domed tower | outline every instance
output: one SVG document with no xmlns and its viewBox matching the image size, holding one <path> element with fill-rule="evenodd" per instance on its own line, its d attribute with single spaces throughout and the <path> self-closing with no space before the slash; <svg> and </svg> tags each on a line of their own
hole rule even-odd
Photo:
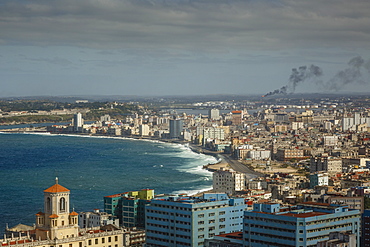
<svg viewBox="0 0 370 247">
<path fill-rule="evenodd" d="M 75 212 L 70 212 L 69 201 L 70 190 L 58 184 L 58 178 L 56 178 L 54 185 L 44 191 L 44 212 L 40 212 L 36 214 L 36 235 L 37 239 L 60 239 L 78 236 L 78 214 Z"/>
</svg>

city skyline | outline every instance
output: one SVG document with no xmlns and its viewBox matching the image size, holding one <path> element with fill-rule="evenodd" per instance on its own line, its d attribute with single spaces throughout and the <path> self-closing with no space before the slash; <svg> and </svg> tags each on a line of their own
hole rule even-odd
<svg viewBox="0 0 370 247">
<path fill-rule="evenodd" d="M 100 95 L 188 95 L 227 94 L 265 94 L 292 83 L 292 69 L 314 65 L 322 70 L 318 77 L 302 76 L 308 83 L 299 83 L 287 92 L 368 92 L 370 88 L 369 71 L 370 48 L 369 19 L 370 3 L 364 0 L 327 2 L 317 1 L 291 1 L 287 0 L 241 1 L 234 0 L 226 1 L 186 0 L 164 1 L 155 0 L 135 1 L 126 0 L 92 1 L 75 1 L 65 0 L 54 2 L 39 0 L 29 2 L 4 0 L 0 5 L 1 17 L 0 52 L 1 88 L 0 97 L 25 96 Z M 363 58 L 360 71 L 358 63 L 351 64 L 352 58 Z M 346 72 L 350 72 L 338 83 L 332 83 Z M 354 66 L 358 69 L 351 71 Z"/>
</svg>

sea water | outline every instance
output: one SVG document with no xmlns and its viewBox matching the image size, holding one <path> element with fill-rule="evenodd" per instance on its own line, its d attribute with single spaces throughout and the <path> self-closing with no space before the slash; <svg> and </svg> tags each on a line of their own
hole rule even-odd
<svg viewBox="0 0 370 247">
<path fill-rule="evenodd" d="M 72 208 L 77 212 L 103 209 L 103 197 L 108 195 L 147 188 L 154 189 L 156 194 L 169 193 L 177 194 L 182 193 L 192 194 L 212 187 L 212 173 L 202 169 L 203 165 L 216 162 L 214 157 L 195 153 L 183 145 L 158 142 L 118 138 L 42 134 L 0 133 L 0 230 L 4 229 L 7 223 L 10 227 L 20 223 L 30 225 L 35 222 L 35 214 L 43 209 L 43 190 L 55 184 L 55 177 L 59 178 L 59 183 L 71 191 L 70 199 Z"/>
</svg>

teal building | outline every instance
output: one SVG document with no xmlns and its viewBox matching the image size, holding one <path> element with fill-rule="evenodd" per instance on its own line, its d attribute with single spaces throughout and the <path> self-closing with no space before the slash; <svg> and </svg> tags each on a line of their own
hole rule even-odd
<svg viewBox="0 0 370 247">
<path fill-rule="evenodd" d="M 145 228 L 145 206 L 149 204 L 151 200 L 154 196 L 154 190 L 148 189 L 144 189 L 144 190 L 121 193 L 104 197 L 104 211 L 115 216 L 119 218 L 120 225 L 126 227 L 132 227 Z"/>
</svg>

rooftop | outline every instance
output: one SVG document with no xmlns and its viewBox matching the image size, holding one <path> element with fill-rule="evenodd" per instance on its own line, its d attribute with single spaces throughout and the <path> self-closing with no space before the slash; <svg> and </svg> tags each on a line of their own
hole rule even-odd
<svg viewBox="0 0 370 247">
<path fill-rule="evenodd" d="M 279 214 L 281 215 L 291 217 L 301 218 L 305 218 L 319 216 L 328 214 L 329 213 L 318 212 L 314 212 L 298 213 L 300 214 L 288 212 L 284 214 Z"/>
<path fill-rule="evenodd" d="M 223 234 L 218 235 L 218 236 L 227 238 L 238 239 L 242 240 L 243 236 L 243 233 L 241 232 L 235 232 L 231 233 Z"/>
<path fill-rule="evenodd" d="M 55 179 L 55 184 L 47 189 L 43 191 L 45 192 L 54 193 L 65 192 L 69 192 L 70 190 L 58 184 L 58 178 Z"/>
</svg>

